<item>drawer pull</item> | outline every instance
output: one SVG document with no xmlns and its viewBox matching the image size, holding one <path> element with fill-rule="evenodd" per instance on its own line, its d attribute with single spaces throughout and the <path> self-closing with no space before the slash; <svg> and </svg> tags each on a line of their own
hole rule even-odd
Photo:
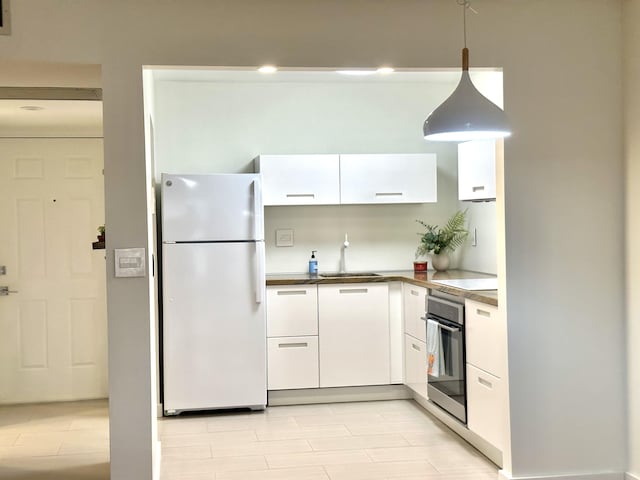
<svg viewBox="0 0 640 480">
<path fill-rule="evenodd" d="M 306 295 L 308 291 L 304 290 L 286 290 L 282 291 L 277 291 L 277 295 L 281 296 L 292 295 Z"/>
<path fill-rule="evenodd" d="M 376 191 L 375 196 L 378 197 L 398 196 L 403 196 L 403 192 L 377 192 Z"/>
<path fill-rule="evenodd" d="M 473 188 L 472 186 L 472 191 L 475 192 L 480 191 L 484 191 L 485 187 L 486 186 L 474 186 Z"/>
<path fill-rule="evenodd" d="M 415 296 L 419 296 L 419 292 L 415 291 L 416 290 L 412 290 L 410 291 L 411 295 Z"/>
<path fill-rule="evenodd" d="M 480 309 L 476 309 L 476 313 L 481 316 L 488 317 L 492 316 L 491 315 L 489 311 L 484 310 Z"/>
<path fill-rule="evenodd" d="M 295 343 L 280 343 L 278 344 L 278 348 L 304 348 L 308 347 L 308 343 L 306 342 L 299 342 Z"/>
<path fill-rule="evenodd" d="M 362 293 L 368 293 L 368 289 L 366 288 L 359 288 L 355 289 L 340 289 L 339 292 L 341 294 Z"/>
<path fill-rule="evenodd" d="M 412 343 L 412 347 L 414 350 L 421 351 L 420 347 L 417 345 Z"/>
<path fill-rule="evenodd" d="M 289 198 L 314 198 L 315 196 L 315 194 L 311 193 L 300 193 L 296 194 L 286 194 L 286 197 Z"/>
<path fill-rule="evenodd" d="M 490 389 L 492 389 L 492 383 L 481 377 L 478 377 L 478 383 Z"/>
</svg>

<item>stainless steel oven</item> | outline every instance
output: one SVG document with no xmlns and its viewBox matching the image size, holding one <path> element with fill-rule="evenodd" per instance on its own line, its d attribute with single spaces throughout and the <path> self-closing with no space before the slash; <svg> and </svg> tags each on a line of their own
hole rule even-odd
<svg viewBox="0 0 640 480">
<path fill-rule="evenodd" d="M 466 413 L 465 344 L 464 317 L 464 305 L 447 299 L 429 296 L 427 300 L 427 306 L 426 325 L 429 319 L 437 323 L 437 329 L 433 329 L 439 337 L 440 344 L 441 366 L 438 376 L 428 375 L 428 385 L 427 390 L 429 399 L 466 425 Z M 429 344 L 429 337 L 426 342 Z"/>
</svg>

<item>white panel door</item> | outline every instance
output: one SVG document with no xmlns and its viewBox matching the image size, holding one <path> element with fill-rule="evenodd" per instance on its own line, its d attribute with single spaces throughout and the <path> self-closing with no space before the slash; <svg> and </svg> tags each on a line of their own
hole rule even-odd
<svg viewBox="0 0 640 480">
<path fill-rule="evenodd" d="M 318 285 L 319 309 L 319 325 L 320 387 L 330 387 L 390 384 L 389 299 L 388 285 L 384 283 L 365 283 L 363 284 Z"/>
<path fill-rule="evenodd" d="M 348 154 L 340 156 L 340 195 L 342 204 L 377 204 L 400 203 L 425 203 L 437 201 L 437 163 L 435 154 Z"/>
<path fill-rule="evenodd" d="M 103 141 L 99 139 L 1 139 L 0 147 L 0 265 L 6 266 L 6 275 L 0 275 L 0 284 L 18 292 L 0 298 L 0 403 L 24 403 L 107 397 L 107 342 L 104 250 L 92 250 L 92 242 L 96 241 L 97 227 L 104 223 Z"/>
<path fill-rule="evenodd" d="M 255 406 L 264 406 L 266 402 L 266 325 L 264 303 L 265 280 L 255 262 L 264 260 L 260 258 L 258 245 L 251 242 L 227 243 L 163 244 L 163 329 L 164 411 Z M 256 287 L 261 288 L 262 303 L 257 303 Z"/>
</svg>

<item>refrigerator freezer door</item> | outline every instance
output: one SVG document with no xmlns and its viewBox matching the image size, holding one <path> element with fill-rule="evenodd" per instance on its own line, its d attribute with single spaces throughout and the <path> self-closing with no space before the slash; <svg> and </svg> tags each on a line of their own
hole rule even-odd
<svg viewBox="0 0 640 480">
<path fill-rule="evenodd" d="M 163 174 L 161 187 L 162 197 L 162 228 L 163 242 L 224 241 L 264 240 L 263 214 L 260 175 L 254 174 L 181 175 Z"/>
<path fill-rule="evenodd" d="M 198 410 L 237 407 L 263 407 L 266 403 L 266 327 L 264 303 L 257 303 L 256 286 L 265 289 L 265 280 L 255 281 L 257 273 L 265 270 L 255 262 L 263 262 L 255 243 L 237 243 L 195 244 L 163 244 L 163 317 L 164 411 Z"/>
</svg>

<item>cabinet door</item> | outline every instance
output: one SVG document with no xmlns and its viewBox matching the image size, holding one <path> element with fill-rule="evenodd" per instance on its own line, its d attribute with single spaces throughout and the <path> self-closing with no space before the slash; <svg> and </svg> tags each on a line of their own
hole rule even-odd
<svg viewBox="0 0 640 480">
<path fill-rule="evenodd" d="M 506 429 L 506 395 L 504 381 L 467 363 L 467 420 L 468 428 L 499 449 L 503 449 Z"/>
<path fill-rule="evenodd" d="M 496 195 L 496 170 L 495 161 L 496 149 L 494 140 L 483 140 L 481 141 L 473 141 L 462 143 L 458 145 L 458 188 L 459 200 L 484 200 L 495 199 Z"/>
<path fill-rule="evenodd" d="M 263 201 L 265 206 L 274 205 L 324 205 L 340 203 L 339 179 L 339 155 L 261 155 L 255 161 L 256 171 L 262 174 L 263 184 Z"/>
<path fill-rule="evenodd" d="M 426 322 L 420 318 L 426 316 L 426 303 L 427 289 L 425 288 L 405 283 L 403 287 L 403 305 L 405 328 L 406 333 L 423 342 L 426 342 Z"/>
<path fill-rule="evenodd" d="M 426 399 L 427 397 L 427 362 L 426 343 L 420 341 L 405 333 L 405 384 L 415 392 L 419 394 Z"/>
<path fill-rule="evenodd" d="M 317 286 L 294 285 L 292 286 L 273 286 L 267 287 L 267 337 L 274 337 L 318 335 L 317 314 Z"/>
<path fill-rule="evenodd" d="M 497 307 L 466 299 L 465 304 L 466 361 L 469 363 L 500 378 L 504 378 L 506 373 L 506 344 L 507 340 L 506 333 L 506 325 L 500 316 Z"/>
<path fill-rule="evenodd" d="M 268 358 L 268 390 L 312 388 L 318 388 L 319 384 L 318 353 L 318 336 L 313 336 L 299 337 L 269 338 L 267 342 Z"/>
<path fill-rule="evenodd" d="M 318 285 L 319 302 L 320 387 L 329 387 L 390 384 L 389 316 L 388 285 L 384 283 Z"/>
<path fill-rule="evenodd" d="M 352 155 L 340 155 L 340 180 L 341 204 L 353 204 L 424 203 L 437 201 L 437 167 L 435 154 L 356 154 Z"/>
</svg>

